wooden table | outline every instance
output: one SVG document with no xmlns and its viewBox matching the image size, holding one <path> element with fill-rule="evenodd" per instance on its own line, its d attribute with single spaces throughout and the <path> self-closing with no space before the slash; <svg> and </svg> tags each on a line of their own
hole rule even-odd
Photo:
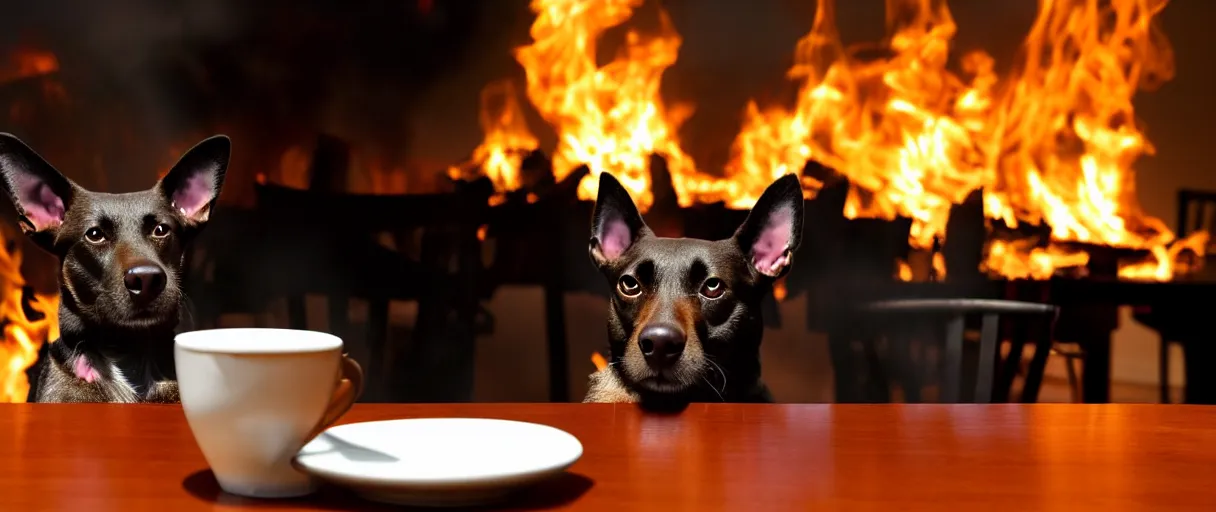
<svg viewBox="0 0 1216 512">
<path fill-rule="evenodd" d="M 696 405 L 677 415 L 647 415 L 628 405 L 542 404 L 357 405 L 345 421 L 431 416 L 497 417 L 541 422 L 562 428 L 582 439 L 586 453 L 565 477 L 530 491 L 511 505 L 518 510 L 891 510 L 1104 510 L 1216 510 L 1216 491 L 1211 476 L 1216 468 L 1216 407 L 1133 405 Z M 379 509 L 337 489 L 327 489 L 310 500 L 261 502 L 224 495 L 218 490 L 177 405 L 23 405 L 0 405 L 0 511 L 59 511 L 322 510 Z"/>
</svg>

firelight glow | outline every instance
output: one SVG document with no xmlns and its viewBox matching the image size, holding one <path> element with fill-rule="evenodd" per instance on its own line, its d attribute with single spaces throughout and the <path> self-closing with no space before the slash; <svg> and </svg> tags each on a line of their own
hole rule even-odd
<svg viewBox="0 0 1216 512">
<path fill-rule="evenodd" d="M 985 213 L 993 222 L 1014 228 L 1023 223 L 1051 225 L 1051 244 L 1038 244 L 1031 240 L 990 240 L 985 265 L 990 273 L 1010 278 L 1046 279 L 1060 269 L 1087 264 L 1089 254 L 1069 242 L 1147 251 L 1152 259 L 1120 266 L 1120 278 L 1166 280 L 1174 277 L 1176 260 L 1183 249 L 1202 255 L 1208 237 L 1203 232 L 1181 241 L 1159 220 L 1143 213 L 1136 198 L 1134 162 L 1154 150 L 1137 123 L 1131 99 L 1138 89 L 1149 89 L 1173 77 L 1173 52 L 1155 21 L 1166 0 L 1044 0 L 1010 74 L 998 76 L 991 56 L 979 50 L 959 56 L 957 73 L 949 65 L 956 27 L 945 0 L 887 0 L 886 57 L 861 59 L 859 49 L 841 43 L 831 0 L 820 1 L 809 33 L 799 41 L 788 77 L 801 87 L 793 107 L 749 105 L 722 177 L 702 173 L 680 146 L 676 133 L 692 112 L 690 105 L 665 105 L 659 94 L 663 72 L 676 61 L 681 38 L 664 12 L 658 33 L 646 37 L 632 30 L 615 60 L 597 67 L 596 43 L 605 30 L 626 22 L 643 0 L 533 0 L 532 44 L 515 51 L 527 77 L 527 98 L 559 137 L 552 159 L 558 180 L 583 163 L 593 172 L 580 183 L 579 198 L 594 199 L 597 173 L 608 172 L 619 178 L 644 210 L 652 203 L 648 155 L 655 153 L 666 157 L 680 206 L 721 201 L 736 209 L 749 208 L 768 184 L 786 173 L 800 173 L 808 161 L 819 162 L 848 178 L 851 187 L 843 214 L 849 218 L 913 219 L 909 244 L 922 250 L 945 238 L 949 210 L 983 188 Z M 500 109 L 512 122 L 483 123 L 487 138 L 474 155 L 501 190 L 509 190 L 519 169 L 490 156 L 520 152 L 508 141 L 523 140 L 530 151 L 536 139 L 511 107 Z M 804 176 L 805 195 L 812 198 L 823 183 Z"/>
</svg>

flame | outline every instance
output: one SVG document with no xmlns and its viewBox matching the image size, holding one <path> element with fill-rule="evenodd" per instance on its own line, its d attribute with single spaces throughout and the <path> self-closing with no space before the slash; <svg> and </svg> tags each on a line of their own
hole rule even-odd
<svg viewBox="0 0 1216 512">
<path fill-rule="evenodd" d="M 1033 223 L 1046 222 L 1052 229 L 1052 239 L 1145 250 L 1153 254 L 1153 263 L 1122 266 L 1119 277 L 1171 280 L 1175 258 L 1184 247 L 1203 253 L 1203 247 L 1187 241 L 1171 246 L 1175 236 L 1160 220 L 1143 214 L 1136 199 L 1133 163 L 1142 155 L 1154 152 L 1137 123 L 1131 100 L 1137 89 L 1154 87 L 1173 76 L 1173 54 L 1154 18 L 1167 3 L 1162 0 L 1117 0 L 1101 6 L 1096 0 L 1043 0 L 1036 20 L 1027 39 L 1022 61 L 1002 102 L 1001 114 L 993 129 L 1004 150 L 992 156 L 993 164 L 1003 170 L 985 209 L 988 215 L 1015 227 L 1019 220 Z"/>
<path fill-rule="evenodd" d="M 1175 274 L 1184 273 L 1190 270 L 1198 270 L 1184 267 L 1179 260 L 1183 251 L 1190 251 L 1193 255 L 1200 256 L 1204 255 L 1209 242 L 1209 233 L 1200 231 L 1170 245 L 1158 245 L 1151 247 L 1151 260 L 1140 262 L 1126 262 L 1121 264 L 1119 268 L 1119 276 L 1124 279 L 1135 280 L 1147 280 L 1166 281 L 1172 279 Z M 1199 259 L 1200 265 L 1203 259 Z"/>
<path fill-rule="evenodd" d="M 1183 248 L 1202 254 L 1203 245 L 1192 241 L 1171 245 L 1175 238 L 1160 220 L 1143 214 L 1136 201 L 1132 162 L 1152 149 L 1136 126 L 1131 97 L 1140 88 L 1172 77 L 1172 55 L 1153 18 L 1166 4 L 1161 0 L 1119 0 L 1101 8 L 1096 0 L 1044 0 L 1023 50 L 1021 65 L 1000 87 L 991 56 L 977 51 L 961 58 L 962 77 L 946 70 L 950 40 L 957 29 L 943 0 L 887 0 L 888 57 L 863 61 L 855 57 L 862 47 L 844 48 L 834 25 L 832 1 L 820 1 L 811 33 L 800 41 L 791 77 L 804 81 L 794 110 L 747 108 L 747 121 L 735 144 L 730 171 L 759 183 L 771 182 L 773 170 L 792 171 L 815 159 L 848 177 L 851 185 L 845 217 L 912 218 L 911 246 L 926 249 L 936 239 L 944 239 L 949 210 L 978 188 L 985 188 L 985 214 L 1014 228 L 1021 222 L 1051 225 L 1053 240 L 1142 249 L 1154 256 L 1151 262 L 1123 265 L 1120 277 L 1171 280 L 1174 261 Z M 1037 248 L 993 240 L 985 267 L 1007 277 L 1048 278 L 1059 268 L 1086 264 L 1088 257 L 1060 247 Z M 944 264 L 933 261 L 938 275 L 945 275 Z"/>
<path fill-rule="evenodd" d="M 833 1 L 820 1 L 811 32 L 800 41 L 789 77 L 803 82 L 793 110 L 776 107 L 761 111 L 754 101 L 747 106 L 744 127 L 736 140 L 728 170 L 731 179 L 748 181 L 754 197 L 783 172 L 799 172 L 809 159 L 816 160 L 849 178 L 851 185 L 844 216 L 891 219 L 898 215 L 913 219 L 910 241 L 914 248 L 929 248 L 935 238 L 943 238 L 949 209 L 991 178 L 991 171 L 984 168 L 979 136 L 991 105 L 990 90 L 995 81 L 991 58 L 979 52 L 964 57 L 962 65 L 974 75 L 969 83 L 946 71 L 950 40 L 957 29 L 944 2 L 893 0 L 887 1 L 890 57 L 865 61 L 854 57 L 858 49 L 844 48 L 835 25 Z"/>
<path fill-rule="evenodd" d="M 466 178 L 475 171 L 479 171 L 489 178 L 498 192 L 514 191 L 522 186 L 520 169 L 525 155 L 539 147 L 538 140 L 529 129 L 513 83 L 507 79 L 488 84 L 481 93 L 480 123 L 485 137 L 483 141 L 474 151 L 471 161 L 462 166 L 454 166 L 449 169 L 449 176 L 453 179 Z"/>
<path fill-rule="evenodd" d="M 597 42 L 604 32 L 629 20 L 644 0 L 533 0 L 530 7 L 538 15 L 531 28 L 532 44 L 517 49 L 514 55 L 526 72 L 526 93 L 533 107 L 556 132 L 558 142 L 553 154 L 553 172 L 559 182 L 584 163 L 591 171 L 579 184 L 577 197 L 588 201 L 596 196 L 599 172 L 610 172 L 629 190 L 640 209 L 645 212 L 652 203 L 650 157 L 656 153 L 665 159 L 680 206 L 689 206 L 698 202 L 724 201 L 731 207 L 749 207 L 771 180 L 750 182 L 709 176 L 698 172 L 695 162 L 681 148 L 675 133 L 694 111 L 690 104 L 666 105 L 659 94 L 663 72 L 676 61 L 681 40 L 665 10 L 658 9 L 658 32 L 647 37 L 632 29 L 626 33 L 624 44 L 613 61 L 601 66 L 597 62 Z M 474 152 L 472 163 L 448 169 L 453 178 L 467 175 L 471 169 L 478 169 L 492 180 L 500 192 L 518 189 L 521 155 L 538 147 L 538 143 L 527 127 L 509 83 L 491 83 L 482 94 L 481 125 L 486 138 Z M 818 188 L 818 181 L 806 180 L 808 188 Z M 491 200 L 499 203 L 501 195 Z"/>
<path fill-rule="evenodd" d="M 773 296 L 777 302 L 783 302 L 787 298 L 788 294 L 788 290 L 785 282 L 785 278 L 782 278 L 774 283 L 773 288 Z"/>
<path fill-rule="evenodd" d="M 911 282 L 914 277 L 914 273 L 910 263 L 902 259 L 897 259 L 896 264 L 896 268 L 895 279 L 904 282 Z"/>
<path fill-rule="evenodd" d="M 29 384 L 25 371 L 35 363 L 42 343 L 58 338 L 58 295 L 43 295 L 32 292 L 21 273 L 22 258 L 15 240 L 9 240 L 4 234 L 0 234 L 0 323 L 3 327 L 3 337 L 0 341 L 0 402 L 25 402 L 29 391 Z M 59 70 L 59 59 L 51 52 L 33 48 L 19 48 L 9 54 L 8 58 L 0 64 L 0 84 L 53 74 Z M 54 78 L 40 80 L 40 97 L 33 101 L 16 100 L 8 106 L 10 124 L 22 125 L 42 114 L 41 106 L 66 101 L 66 89 Z"/>
<path fill-rule="evenodd" d="M 21 48 L 12 52 L 5 66 L 0 67 L 0 83 L 5 83 L 26 78 L 51 74 L 59 70 L 58 58 L 53 53 L 44 50 L 29 48 Z"/>
<path fill-rule="evenodd" d="M 602 354 L 597 352 L 593 352 L 591 358 L 592 364 L 596 367 L 597 371 L 602 370 L 608 367 L 608 363 Z"/>
<path fill-rule="evenodd" d="M 515 50 L 516 59 L 526 71 L 527 95 L 542 118 L 554 127 L 559 140 L 553 154 L 554 174 L 559 181 L 584 163 L 592 170 L 579 185 L 578 196 L 582 199 L 594 199 L 600 172 L 610 172 L 627 188 L 641 209 L 647 210 L 652 202 L 649 162 L 652 153 L 665 156 L 681 206 L 693 204 L 692 190 L 710 188 L 718 180 L 698 174 L 694 162 L 680 147 L 675 132 L 692 113 L 691 105 L 666 106 L 659 94 L 662 73 L 676 61 L 681 41 L 665 11 L 659 10 L 659 33 L 644 37 L 633 29 L 626 33 L 624 44 L 615 59 L 603 66 L 596 65 L 597 40 L 606 30 L 627 21 L 644 0 L 533 0 L 530 7 L 538 15 L 531 28 L 532 44 Z"/>
<path fill-rule="evenodd" d="M 0 250 L 0 319 L 4 324 L 3 333 L 4 337 L 0 344 L 0 402 L 25 402 L 29 391 L 29 383 L 24 371 L 36 362 L 39 349 L 45 341 L 58 339 L 58 297 L 54 295 L 26 294 L 26 282 L 20 273 L 21 256 L 14 243 L 0 243 L 7 250 Z M 26 314 L 27 309 L 40 318 L 32 321 Z"/>
<path fill-rule="evenodd" d="M 789 77 L 799 88 L 793 107 L 748 105 L 723 178 L 702 175 L 679 145 L 675 132 L 692 111 L 686 104 L 669 108 L 658 95 L 663 72 L 676 61 L 680 39 L 666 13 L 659 10 L 659 32 L 646 37 L 630 30 L 617 57 L 605 66 L 596 65 L 596 46 L 603 31 L 626 22 L 643 0 L 533 0 L 532 44 L 515 52 L 527 75 L 527 98 L 558 136 L 553 169 L 559 180 L 583 163 L 593 171 L 579 188 L 579 198 L 593 199 L 597 173 L 610 172 L 620 179 L 644 211 L 652 201 L 648 156 L 655 153 L 665 156 L 680 205 L 721 201 L 731 208 L 750 208 L 767 185 L 784 174 L 799 173 L 812 160 L 837 171 L 851 183 L 843 214 L 848 218 L 911 218 L 910 246 L 925 250 L 944 240 L 950 208 L 983 189 L 984 210 L 995 228 L 1045 224 L 1051 227 L 1051 244 L 990 239 L 984 269 L 1006 277 L 1049 278 L 1059 269 L 1085 265 L 1089 257 L 1072 243 L 1136 249 L 1150 256 L 1146 261 L 1125 262 L 1119 271 L 1122 278 L 1169 280 L 1183 251 L 1202 255 L 1206 247 L 1194 237 L 1179 242 L 1161 220 L 1145 215 L 1136 201 L 1134 162 L 1153 151 L 1135 117 L 1132 99 L 1137 89 L 1149 89 L 1173 77 L 1173 55 L 1155 20 L 1167 0 L 1040 0 L 1037 18 L 1010 73 L 997 74 L 993 57 L 981 51 L 968 52 L 951 63 L 951 43 L 957 28 L 945 0 L 886 0 L 886 38 L 879 44 L 844 46 L 836 27 L 834 1 L 820 0 L 810 32 L 798 42 Z M 488 137 L 477 153 L 483 169 L 504 191 L 518 185 L 518 162 L 497 156 L 535 147 L 535 141 L 511 103 L 487 124 L 483 97 L 483 126 Z M 802 177 L 806 197 L 812 197 L 823 184 L 810 175 Z M 931 262 L 938 279 L 947 273 L 943 260 Z"/>
<path fill-rule="evenodd" d="M 933 253 L 932 264 L 935 279 L 939 281 L 944 281 L 947 277 L 947 270 L 945 258 L 943 254 L 939 252 L 940 253 Z"/>
<path fill-rule="evenodd" d="M 1071 250 L 1058 245 L 1050 245 L 1045 248 L 1034 246 L 1034 241 L 1029 239 L 1012 241 L 1000 240 L 992 240 L 986 249 L 988 257 L 981 264 L 984 270 L 1014 279 L 1027 279 L 1042 280 L 1051 278 L 1059 268 L 1082 267 L 1089 263 L 1089 254 L 1079 250 Z"/>
</svg>

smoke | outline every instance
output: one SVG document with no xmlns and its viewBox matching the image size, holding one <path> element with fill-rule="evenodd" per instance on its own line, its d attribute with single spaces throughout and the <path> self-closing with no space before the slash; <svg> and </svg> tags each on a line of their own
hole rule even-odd
<svg viewBox="0 0 1216 512">
<path fill-rule="evenodd" d="M 13 4 L 0 24 L 0 49 L 36 47 L 54 52 L 61 62 L 57 79 L 71 98 L 70 113 L 61 119 L 40 118 L 38 127 L 8 127 L 38 147 L 71 146 L 73 154 L 47 155 L 83 167 L 103 167 L 100 177 L 88 178 L 95 170 L 75 170 L 83 181 L 117 191 L 146 188 L 157 170 L 171 163 L 173 150 L 182 151 L 198 138 L 221 131 L 234 136 L 238 162 L 247 167 L 244 181 L 276 164 L 287 147 L 309 143 L 321 132 L 339 135 L 367 157 L 391 166 L 407 159 L 412 136 L 409 120 L 421 99 L 447 75 L 460 68 L 477 41 L 494 36 L 495 24 L 479 23 L 496 2 L 383 0 L 174 0 L 116 0 L 96 3 L 88 0 L 51 0 Z"/>
</svg>

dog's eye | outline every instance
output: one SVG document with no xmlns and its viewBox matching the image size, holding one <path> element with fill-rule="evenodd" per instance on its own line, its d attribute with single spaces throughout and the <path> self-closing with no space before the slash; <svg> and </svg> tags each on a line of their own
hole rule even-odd
<svg viewBox="0 0 1216 512">
<path fill-rule="evenodd" d="M 91 243 L 98 244 L 106 241 L 105 234 L 98 228 L 94 227 L 87 230 L 84 235 L 86 240 Z"/>
<path fill-rule="evenodd" d="M 703 284 L 700 293 L 704 296 L 711 299 L 720 297 L 725 292 L 725 285 L 719 278 L 708 278 Z"/>
<path fill-rule="evenodd" d="M 640 294 L 641 290 L 639 282 L 633 276 L 622 276 L 618 282 L 618 288 L 623 295 L 632 297 Z"/>
<path fill-rule="evenodd" d="M 171 229 L 168 225 L 164 224 L 157 224 L 152 231 L 152 237 L 157 238 L 165 238 L 171 233 Z"/>
</svg>

